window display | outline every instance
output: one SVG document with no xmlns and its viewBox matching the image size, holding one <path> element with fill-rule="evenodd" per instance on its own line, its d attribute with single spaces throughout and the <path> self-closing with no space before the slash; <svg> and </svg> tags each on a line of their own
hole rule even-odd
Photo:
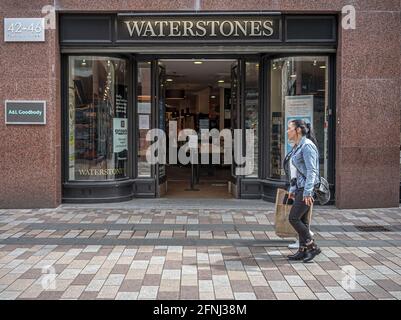
<svg viewBox="0 0 401 320">
<path fill-rule="evenodd" d="M 110 180 L 123 178 L 127 177 L 128 147 L 128 138 L 127 99 L 128 90 L 127 79 L 127 66 L 125 60 L 116 58 L 83 56 L 69 56 L 69 123 L 68 128 L 69 142 L 68 146 L 69 162 L 69 180 Z"/>
<path fill-rule="evenodd" d="M 327 178 L 328 168 L 328 100 L 329 94 L 328 90 L 329 86 L 328 81 L 328 57 L 316 56 L 307 56 L 303 57 L 289 57 L 276 59 L 271 61 L 271 95 L 270 99 L 271 111 L 270 166 L 270 178 L 282 180 L 286 179 L 282 164 L 285 155 L 292 149 L 287 138 L 287 123 L 293 119 L 302 119 L 309 123 L 311 123 L 316 135 L 320 157 L 320 174 Z"/>
</svg>

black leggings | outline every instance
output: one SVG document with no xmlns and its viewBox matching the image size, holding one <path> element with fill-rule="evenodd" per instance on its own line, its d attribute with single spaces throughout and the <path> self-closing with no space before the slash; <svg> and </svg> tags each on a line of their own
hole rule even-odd
<svg viewBox="0 0 401 320">
<path fill-rule="evenodd" d="M 295 192 L 295 200 L 290 212 L 289 217 L 289 221 L 293 227 L 297 232 L 299 236 L 300 247 L 305 247 L 306 243 L 310 242 L 311 238 L 309 228 L 308 213 L 311 206 L 307 206 L 303 200 L 303 189 L 297 189 Z"/>
</svg>

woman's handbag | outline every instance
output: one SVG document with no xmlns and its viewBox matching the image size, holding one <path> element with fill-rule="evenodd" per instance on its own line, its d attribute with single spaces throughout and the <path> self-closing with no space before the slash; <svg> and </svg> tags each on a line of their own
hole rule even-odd
<svg viewBox="0 0 401 320">
<path fill-rule="evenodd" d="M 320 183 L 314 187 L 314 191 L 317 199 L 321 205 L 324 205 L 329 202 L 331 196 L 330 191 L 329 184 L 327 180 L 323 177 L 319 176 L 320 180 Z"/>
<path fill-rule="evenodd" d="M 277 236 L 284 238 L 289 237 L 294 238 L 298 236 L 298 234 L 292 226 L 289 221 L 289 215 L 293 204 L 289 204 L 288 191 L 281 189 L 277 189 L 275 209 L 275 232 Z M 313 204 L 308 213 L 308 221 L 311 221 L 312 212 Z"/>
<path fill-rule="evenodd" d="M 318 183 L 314 186 L 314 190 L 313 190 L 315 194 L 317 199 L 321 205 L 323 205 L 327 204 L 330 200 L 331 195 L 328 181 L 323 177 L 321 177 L 319 172 L 319 183 Z M 294 165 L 295 167 L 300 174 L 306 179 L 306 176 Z"/>
</svg>

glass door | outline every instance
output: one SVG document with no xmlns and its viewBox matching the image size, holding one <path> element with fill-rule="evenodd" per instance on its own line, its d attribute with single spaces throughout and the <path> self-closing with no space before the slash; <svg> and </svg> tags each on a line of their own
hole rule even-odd
<svg viewBox="0 0 401 320">
<path fill-rule="evenodd" d="M 166 70 L 164 66 L 159 63 L 159 60 L 154 60 L 156 73 L 155 80 L 155 107 L 156 123 L 156 127 L 163 131 L 167 137 L 166 126 L 166 120 L 165 116 L 166 110 L 165 102 L 166 89 L 165 91 L 166 75 Z M 156 178 L 157 184 L 156 191 L 158 197 L 163 196 L 167 192 L 167 188 L 166 165 L 163 163 L 157 163 L 156 166 Z M 167 153 L 167 148 L 163 151 Z"/>
<path fill-rule="evenodd" d="M 239 144 L 243 142 L 235 139 L 235 135 L 236 129 L 241 129 L 241 92 L 240 69 L 240 60 L 238 60 L 231 66 L 231 127 L 233 143 L 232 146 L 233 149 L 232 152 L 231 179 L 231 191 L 232 195 L 236 198 L 240 197 L 239 178 L 236 174 L 236 169 L 237 165 L 235 161 L 236 157 L 235 152 L 239 150 Z"/>
</svg>

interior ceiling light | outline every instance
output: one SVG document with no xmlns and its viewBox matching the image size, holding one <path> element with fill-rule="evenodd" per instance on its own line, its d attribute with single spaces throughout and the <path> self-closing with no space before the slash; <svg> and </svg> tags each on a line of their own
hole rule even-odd
<svg viewBox="0 0 401 320">
<path fill-rule="evenodd" d="M 324 65 L 320 66 L 320 69 L 325 69 L 326 67 L 327 66 Z"/>
<path fill-rule="evenodd" d="M 212 99 L 216 98 L 216 96 L 212 95 L 211 97 Z"/>
<path fill-rule="evenodd" d="M 224 83 L 224 80 L 218 80 L 218 83 Z"/>
<path fill-rule="evenodd" d="M 294 74 L 290 75 L 291 78 L 295 78 L 296 76 L 296 74 Z"/>
<path fill-rule="evenodd" d="M 170 78 L 169 78 L 165 80 L 168 82 L 172 82 L 174 80 Z"/>
<path fill-rule="evenodd" d="M 201 64 L 203 64 L 203 62 L 201 61 L 195 61 L 192 63 L 200 65 Z"/>
</svg>

